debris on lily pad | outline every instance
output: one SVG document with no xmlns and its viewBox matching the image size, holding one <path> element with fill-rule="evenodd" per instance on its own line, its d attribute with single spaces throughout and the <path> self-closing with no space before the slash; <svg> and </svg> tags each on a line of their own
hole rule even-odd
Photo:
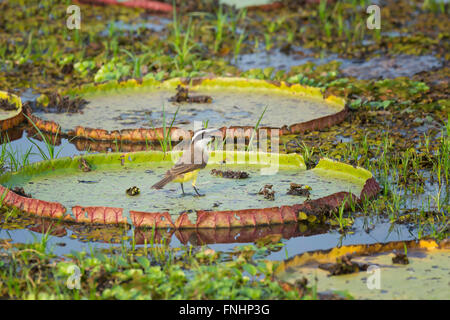
<svg viewBox="0 0 450 320">
<path fill-rule="evenodd" d="M 269 184 L 267 184 L 257 193 L 264 196 L 264 198 L 273 201 L 275 198 L 275 192 L 276 191 L 272 190 L 273 185 Z"/>
<path fill-rule="evenodd" d="M 346 256 L 336 258 L 336 263 L 320 264 L 318 267 L 323 270 L 329 271 L 331 276 L 346 274 L 355 273 L 362 271 L 366 271 L 368 268 L 368 264 L 364 264 L 351 261 L 352 257 L 351 255 L 344 255 Z"/>
<path fill-rule="evenodd" d="M 395 264 L 401 264 L 405 265 L 409 264 L 409 261 L 406 254 L 402 252 L 394 252 L 395 256 L 392 258 L 392 262 Z"/>
<path fill-rule="evenodd" d="M 243 171 L 238 171 L 228 170 L 224 171 L 217 169 L 212 169 L 211 172 L 212 175 L 218 176 L 223 178 L 234 179 L 245 179 L 249 177 L 249 175 L 247 172 Z"/>
<path fill-rule="evenodd" d="M 94 184 L 99 182 L 100 181 L 88 180 L 78 180 L 78 183 L 87 184 Z"/>
<path fill-rule="evenodd" d="M 170 102 L 175 102 L 179 103 L 183 102 L 194 103 L 211 103 L 213 99 L 209 96 L 204 95 L 192 96 L 189 95 L 189 89 L 180 85 L 178 85 L 176 89 L 177 91 L 176 95 L 170 98 L 169 99 Z"/>
<path fill-rule="evenodd" d="M 292 183 L 290 184 L 290 188 L 287 193 L 287 194 L 291 195 L 300 196 L 304 196 L 309 197 L 311 188 L 310 186 L 301 184 Z"/>
<path fill-rule="evenodd" d="M 28 198 L 32 198 L 32 195 L 25 192 L 24 188 L 20 187 L 16 187 L 12 189 L 13 192 L 21 196 Z"/>
<path fill-rule="evenodd" d="M 126 190 L 127 195 L 131 196 L 135 196 L 140 194 L 140 189 L 138 187 L 134 186 Z"/>
<path fill-rule="evenodd" d="M 80 158 L 79 169 L 83 171 L 84 172 L 88 172 L 92 171 L 92 169 L 88 162 L 83 158 Z"/>
<path fill-rule="evenodd" d="M 56 113 L 83 113 L 82 110 L 87 103 L 88 105 L 88 101 L 80 97 L 71 98 L 69 95 L 62 95 L 58 93 L 52 93 L 48 95 L 43 95 L 37 99 L 37 103 L 36 106 L 38 110 L 44 110 L 45 112 Z"/>
</svg>

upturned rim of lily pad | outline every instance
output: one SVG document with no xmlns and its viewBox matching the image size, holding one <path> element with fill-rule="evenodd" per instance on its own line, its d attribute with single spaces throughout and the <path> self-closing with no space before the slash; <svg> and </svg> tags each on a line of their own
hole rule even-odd
<svg viewBox="0 0 450 320">
<path fill-rule="evenodd" d="M 0 198 L 5 205 L 16 208 L 27 213 L 43 217 L 90 224 L 128 224 L 137 227 L 148 227 L 181 229 L 252 227 L 263 225 L 275 225 L 287 223 L 295 223 L 301 220 L 299 213 L 318 216 L 328 213 L 344 204 L 346 208 L 350 208 L 349 197 L 353 203 L 357 203 L 365 199 L 374 197 L 381 188 L 368 170 L 325 158 L 321 159 L 313 170 L 324 170 L 330 173 L 344 175 L 348 178 L 363 186 L 360 196 L 347 192 L 338 192 L 299 204 L 257 209 L 250 208 L 246 209 L 221 211 L 195 210 L 196 216 L 196 221 L 191 221 L 187 212 L 182 212 L 174 222 L 168 212 L 155 212 L 129 211 L 129 219 L 124 215 L 124 209 L 104 206 L 82 206 L 76 205 L 71 208 L 71 214 L 60 202 L 52 202 L 21 196 L 5 187 L 10 179 L 14 176 L 21 175 L 29 176 L 57 169 L 77 169 L 82 157 L 95 170 L 101 166 L 121 162 L 128 165 L 144 162 L 148 165 L 165 161 L 171 161 L 172 157 L 178 157 L 180 152 L 169 152 L 150 151 L 142 152 L 128 153 L 126 157 L 121 153 L 95 154 L 49 160 L 35 163 L 25 167 L 17 172 L 9 172 L 0 176 Z M 279 164 L 304 170 L 306 167 L 302 156 L 294 153 L 289 154 L 276 154 Z M 226 159 L 231 156 L 237 158 L 240 152 L 213 151 L 217 154 L 211 154 L 213 159 Z M 263 165 L 274 154 L 270 154 L 258 152 L 257 157 Z M 248 158 L 250 153 L 245 152 L 244 156 Z"/>
<path fill-rule="evenodd" d="M 320 130 L 333 126 L 341 122 L 346 118 L 348 111 L 344 98 L 331 95 L 325 97 L 319 88 L 290 83 L 282 81 L 274 81 L 236 77 L 203 77 L 201 78 L 176 78 L 160 81 L 153 79 L 147 79 L 140 81 L 133 79 L 121 82 L 117 81 L 111 81 L 99 84 L 93 83 L 63 92 L 63 94 L 80 96 L 117 90 L 150 88 L 163 89 L 174 89 L 179 85 L 189 85 L 193 90 L 223 87 L 227 89 L 234 88 L 241 90 L 248 88 L 249 90 L 263 92 L 268 91 L 293 93 L 299 97 L 307 97 L 320 99 L 325 103 L 331 104 L 339 109 L 336 113 L 304 122 L 295 123 L 281 127 L 262 127 L 258 129 L 266 129 L 269 135 L 271 129 L 278 129 L 280 135 L 297 134 L 309 131 Z M 28 118 L 43 132 L 71 137 L 82 138 L 97 141 L 119 141 L 137 143 L 157 142 L 164 139 L 164 127 L 127 129 L 110 131 L 99 128 L 93 128 L 78 126 L 74 129 L 66 132 L 61 130 L 61 126 L 56 122 L 42 119 L 34 115 L 28 107 L 26 111 Z M 251 139 L 255 126 L 230 126 L 220 128 L 223 134 L 237 138 Z M 173 142 L 181 141 L 185 136 L 192 135 L 192 130 L 184 130 L 178 127 L 172 127 L 169 134 Z"/>
<path fill-rule="evenodd" d="M 441 248 L 450 248 L 450 241 L 442 241 L 439 243 L 434 240 L 427 239 L 423 239 L 418 241 L 414 240 L 402 241 L 396 241 L 384 243 L 364 244 L 348 245 L 325 250 L 308 251 L 290 258 L 284 261 L 277 268 L 278 272 L 292 266 L 300 266 L 308 264 L 312 262 L 318 262 L 322 263 L 327 262 L 335 262 L 336 258 L 342 257 L 349 254 L 355 256 L 370 255 L 397 250 L 402 252 L 405 246 L 409 249 L 416 249 L 433 250 Z"/>
<path fill-rule="evenodd" d="M 274 275 L 278 276 L 291 267 L 297 267 L 308 266 L 312 263 L 335 263 L 337 258 L 338 259 L 351 254 L 352 257 L 370 256 L 394 251 L 398 252 L 402 252 L 406 249 L 421 250 L 431 252 L 438 250 L 450 248 L 450 239 L 445 239 L 439 242 L 433 239 L 423 239 L 419 240 L 395 241 L 383 243 L 364 244 L 348 245 L 325 250 L 319 250 L 309 251 L 299 254 L 287 259 L 276 265 Z"/>
<path fill-rule="evenodd" d="M 2 132 L 3 132 L 12 128 L 16 126 L 21 123 L 24 119 L 24 118 L 21 99 L 16 95 L 4 91 L 0 91 L 0 99 L 6 99 L 12 103 L 16 105 L 17 110 L 9 117 L 4 119 L 0 119 L 0 128 Z"/>
</svg>

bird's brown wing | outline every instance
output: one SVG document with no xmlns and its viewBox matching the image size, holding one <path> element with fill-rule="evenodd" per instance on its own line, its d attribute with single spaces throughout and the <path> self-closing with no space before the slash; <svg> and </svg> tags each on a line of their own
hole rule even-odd
<svg viewBox="0 0 450 320">
<path fill-rule="evenodd" d="M 207 164 L 207 158 L 204 157 L 203 150 L 196 149 L 194 145 L 191 144 L 183 153 L 181 157 L 173 167 L 167 171 L 164 178 L 151 187 L 155 189 L 160 189 L 164 187 L 168 183 L 180 175 L 188 173 L 196 170 L 205 168 Z M 201 156 L 201 163 L 195 163 L 198 156 Z"/>
<path fill-rule="evenodd" d="M 166 176 L 171 176 L 175 177 L 179 175 L 194 171 L 198 169 L 202 169 L 207 165 L 203 163 L 197 164 L 189 164 L 179 163 L 181 164 L 177 164 L 169 170 L 167 171 Z"/>
<path fill-rule="evenodd" d="M 166 177 L 171 176 L 175 177 L 182 174 L 197 170 L 198 169 L 202 169 L 206 167 L 206 163 L 203 158 L 203 150 L 195 149 L 192 145 L 186 150 L 185 150 L 180 158 L 172 168 L 167 171 Z M 200 164 L 195 161 L 194 152 L 200 152 L 200 156 L 202 156 Z"/>
<path fill-rule="evenodd" d="M 152 188 L 157 189 L 162 189 L 166 184 L 170 182 L 178 176 L 195 170 L 200 169 L 205 167 L 205 164 L 177 164 L 169 170 L 166 173 L 164 178 L 153 185 Z"/>
</svg>

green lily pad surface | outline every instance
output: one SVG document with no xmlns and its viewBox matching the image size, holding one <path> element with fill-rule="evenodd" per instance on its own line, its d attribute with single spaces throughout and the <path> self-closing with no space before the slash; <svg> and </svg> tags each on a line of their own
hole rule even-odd
<svg viewBox="0 0 450 320">
<path fill-rule="evenodd" d="M 305 277 L 312 283 L 317 276 L 317 291 L 348 291 L 355 299 L 449 299 L 450 293 L 449 275 L 450 271 L 450 249 L 441 249 L 428 252 L 420 251 L 408 251 L 409 264 L 405 265 L 393 264 L 392 260 L 394 256 L 392 252 L 368 256 L 353 258 L 352 261 L 379 267 L 380 282 L 378 287 L 374 278 L 375 272 L 371 269 L 357 273 L 334 276 L 329 276 L 329 272 L 318 268 L 316 263 L 299 266 L 291 266 L 278 276 L 282 280 L 292 284 Z"/>
<path fill-rule="evenodd" d="M 241 126 L 255 126 L 267 105 L 267 108 L 260 125 L 280 127 L 307 121 L 334 114 L 338 112 L 343 108 L 314 97 L 301 97 L 291 94 L 281 93 L 247 91 L 227 89 L 215 89 L 190 91 L 190 95 L 207 95 L 212 97 L 212 103 L 175 103 L 169 102 L 169 98 L 175 95 L 176 90 L 166 90 L 146 89 L 135 90 L 124 89 L 115 91 L 99 93 L 82 97 L 89 102 L 83 109 L 83 113 L 68 114 L 64 113 L 57 114 L 38 111 L 33 114 L 44 120 L 52 120 L 59 124 L 64 132 L 72 130 L 77 126 L 96 128 L 101 128 L 109 131 L 125 129 L 162 127 L 165 115 L 166 122 L 171 123 L 178 108 L 178 112 L 175 119 L 174 125 L 181 128 L 193 130 L 195 120 L 200 123 L 208 121 L 208 127 Z"/>
<path fill-rule="evenodd" d="M 83 157 L 94 170 L 84 173 L 79 167 L 79 158 L 71 159 L 61 159 L 51 162 L 38 163 L 19 173 L 3 175 L 0 180 L 3 185 L 13 187 L 21 187 L 35 198 L 42 200 L 59 202 L 69 209 L 75 205 L 119 207 L 129 210 L 152 212 L 168 212 L 176 217 L 182 212 L 192 210 L 231 210 L 263 208 L 304 203 L 307 197 L 286 194 L 292 182 L 311 186 L 310 199 L 316 199 L 341 191 L 349 191 L 359 196 L 366 179 L 329 169 L 325 165 L 311 170 L 306 170 L 303 160 L 298 154 L 280 155 L 278 171 L 271 175 L 261 175 L 261 169 L 268 170 L 270 162 L 259 164 L 229 164 L 229 157 L 226 165 L 217 163 L 211 158 L 209 165 L 198 174 L 197 186 L 204 197 L 196 197 L 190 182 L 184 184 L 186 195 L 182 196 L 179 183 L 168 184 L 163 190 L 150 189 L 152 185 L 161 179 L 165 173 L 173 164 L 172 158 L 176 158 L 177 153 L 168 153 L 165 158 L 163 152 L 141 152 L 126 154 L 98 154 Z M 246 179 L 226 179 L 209 174 L 212 168 L 224 170 L 242 170 L 248 172 L 250 177 Z M 272 184 L 275 192 L 275 201 L 268 200 L 257 192 L 267 184 Z M 140 190 L 140 194 L 135 196 L 126 195 L 126 190 L 136 185 Z"/>
<path fill-rule="evenodd" d="M 17 110 L 6 110 L 0 109 L 0 121 L 9 119 L 17 115 Z"/>
</svg>

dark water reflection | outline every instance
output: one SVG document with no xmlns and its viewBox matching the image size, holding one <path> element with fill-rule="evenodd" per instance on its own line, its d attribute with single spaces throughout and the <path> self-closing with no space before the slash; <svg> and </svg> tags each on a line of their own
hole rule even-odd
<svg viewBox="0 0 450 320">
<path fill-rule="evenodd" d="M 205 245 L 217 251 L 230 252 L 237 246 L 253 243 L 270 235 L 281 235 L 284 246 L 282 250 L 270 253 L 268 259 L 279 260 L 309 251 L 330 249 L 337 246 L 357 244 L 365 244 L 416 239 L 416 234 L 409 231 L 407 227 L 403 225 L 392 226 L 388 221 L 372 221 L 369 228 L 366 219 L 356 218 L 353 230 L 344 235 L 325 226 L 292 224 L 251 228 L 215 229 L 193 230 L 176 230 L 164 229 L 153 231 L 149 229 L 134 229 L 136 248 L 143 247 L 145 243 L 159 245 L 167 245 L 173 248 L 178 248 L 191 245 L 195 247 Z M 120 248 L 123 243 L 130 248 L 132 244 L 133 230 L 126 226 L 90 226 L 78 224 L 54 222 L 49 220 L 37 218 L 28 218 L 20 222 L 23 226 L 18 228 L 16 224 L 12 224 L 16 229 L 0 229 L 0 239 L 11 239 L 13 243 L 28 243 L 40 241 L 43 232 L 51 233 L 47 246 L 56 254 L 60 255 L 83 250 Z"/>
</svg>

